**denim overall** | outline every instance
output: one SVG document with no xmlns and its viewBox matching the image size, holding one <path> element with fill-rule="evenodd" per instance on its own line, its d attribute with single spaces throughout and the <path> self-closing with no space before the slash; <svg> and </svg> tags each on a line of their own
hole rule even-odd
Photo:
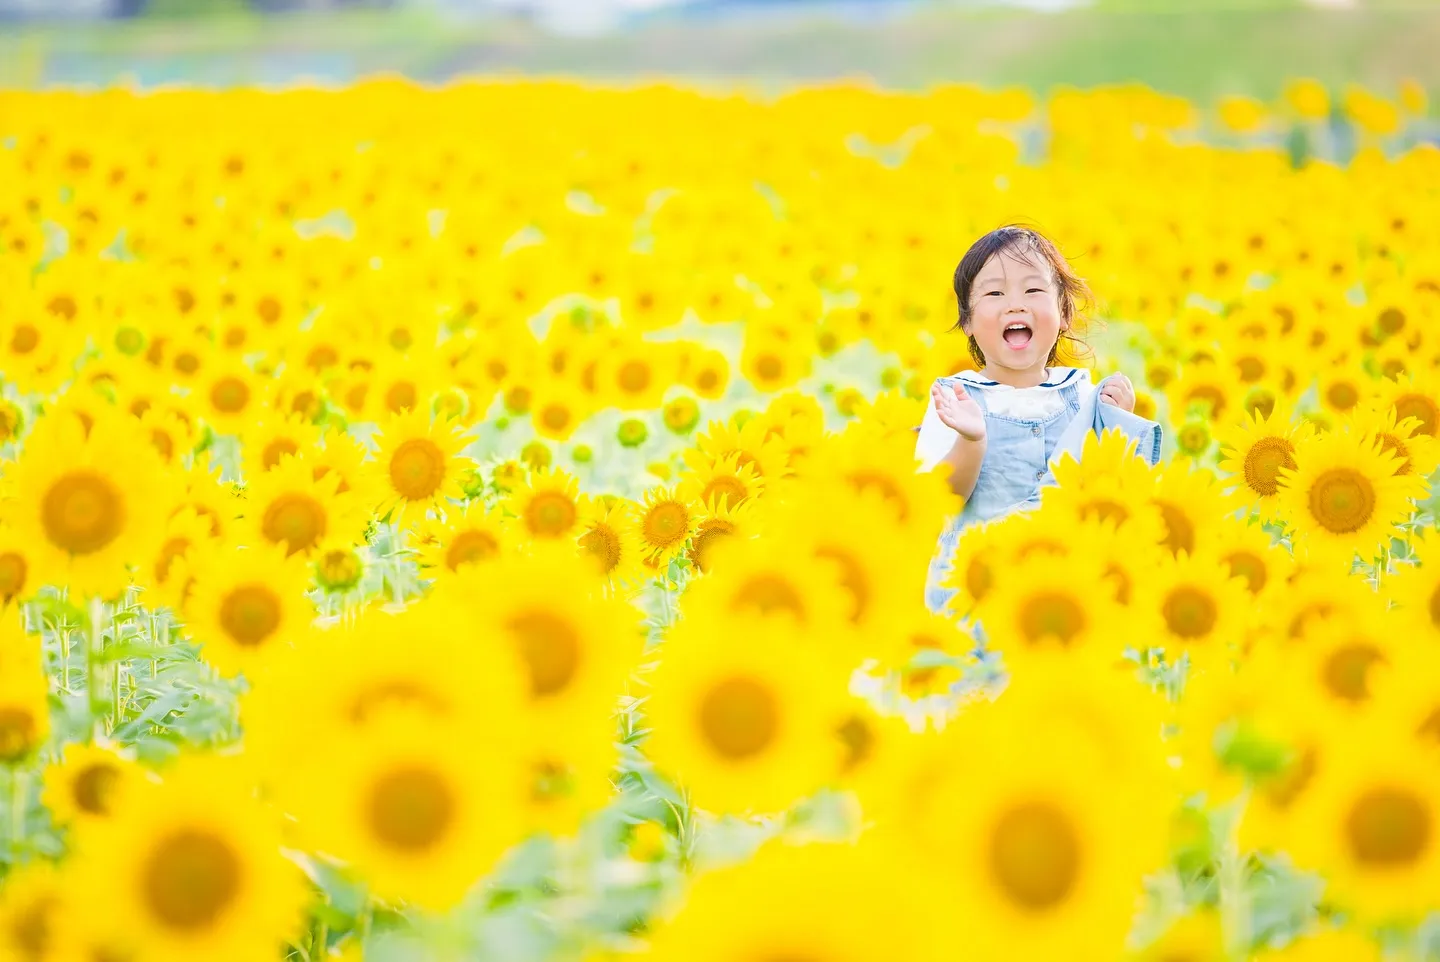
<svg viewBox="0 0 1440 962">
<path fill-rule="evenodd" d="M 961 531 L 972 524 L 989 521 L 1018 510 L 1026 510 L 1039 506 L 1041 486 L 1054 482 L 1049 463 L 1058 441 L 1082 405 L 1076 380 L 1056 388 L 1064 403 L 1063 409 L 1046 419 L 1022 419 L 998 415 L 988 411 L 985 388 L 961 378 L 943 377 L 936 382 L 949 391 L 958 382 L 984 412 L 987 435 L 986 450 L 974 490 L 959 514 L 951 518 L 941 535 L 927 575 L 925 594 L 927 609 L 939 613 L 957 590 L 940 585 L 948 573 Z"/>
</svg>

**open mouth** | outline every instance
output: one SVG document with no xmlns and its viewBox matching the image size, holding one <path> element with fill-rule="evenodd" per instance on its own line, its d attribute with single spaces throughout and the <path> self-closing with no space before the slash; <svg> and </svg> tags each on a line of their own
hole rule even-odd
<svg viewBox="0 0 1440 962">
<path fill-rule="evenodd" d="M 1033 335 L 1031 328 L 1026 324 L 1019 322 L 1008 324 L 1003 332 L 1002 336 L 1006 344 L 1013 349 L 1021 349 L 1029 345 Z"/>
</svg>

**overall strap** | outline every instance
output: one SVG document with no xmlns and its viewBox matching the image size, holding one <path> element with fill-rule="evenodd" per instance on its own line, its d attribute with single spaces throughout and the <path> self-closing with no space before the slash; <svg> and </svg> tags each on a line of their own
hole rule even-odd
<svg viewBox="0 0 1440 962">
<path fill-rule="evenodd" d="M 970 397 L 977 403 L 983 413 L 988 415 L 988 407 L 985 398 L 986 392 L 977 385 L 974 385 L 964 379 L 954 379 L 952 383 L 959 383 Z"/>
</svg>

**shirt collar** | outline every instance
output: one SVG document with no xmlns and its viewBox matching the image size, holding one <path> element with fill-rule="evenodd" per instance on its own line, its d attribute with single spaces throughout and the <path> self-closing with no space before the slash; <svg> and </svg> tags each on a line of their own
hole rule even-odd
<svg viewBox="0 0 1440 962">
<path fill-rule="evenodd" d="M 1084 368 L 1062 367 L 1050 367 L 1049 372 L 1049 379 L 1035 387 L 1042 388 L 1057 388 L 1073 383 L 1077 384 L 1088 383 L 1090 379 L 1089 370 Z M 966 370 L 955 374 L 955 378 L 984 387 L 994 387 L 1001 386 L 998 382 L 987 378 L 978 371 Z"/>
</svg>

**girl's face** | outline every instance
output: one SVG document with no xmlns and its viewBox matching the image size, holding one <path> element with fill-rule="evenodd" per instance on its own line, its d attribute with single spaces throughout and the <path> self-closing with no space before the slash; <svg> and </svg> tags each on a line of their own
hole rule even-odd
<svg viewBox="0 0 1440 962">
<path fill-rule="evenodd" d="M 970 289 L 971 322 L 965 333 L 974 336 L 986 358 L 986 371 L 1003 383 L 1016 380 L 1039 383 L 1044 380 L 1047 360 L 1060 335 L 1068 326 L 1061 313 L 1058 287 L 1053 273 L 1043 261 L 1033 262 L 1006 250 L 990 256 Z"/>
</svg>

